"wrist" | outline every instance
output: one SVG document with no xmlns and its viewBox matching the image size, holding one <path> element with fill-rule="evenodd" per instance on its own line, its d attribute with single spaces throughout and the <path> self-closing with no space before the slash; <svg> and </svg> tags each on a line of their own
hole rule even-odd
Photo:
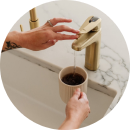
<svg viewBox="0 0 130 130">
<path fill-rule="evenodd" d="M 79 118 L 71 117 L 66 117 L 65 122 L 72 122 L 70 123 L 76 127 L 74 128 L 79 128 L 82 123 L 82 122 Z"/>
<path fill-rule="evenodd" d="M 69 120 L 73 121 L 74 122 L 79 122 L 80 124 L 84 121 L 84 117 L 82 116 L 81 112 L 76 112 L 76 115 L 75 112 L 71 112 L 70 114 L 67 114 L 66 119 Z"/>
<path fill-rule="evenodd" d="M 30 42 L 28 35 L 29 37 L 29 31 L 25 31 L 27 32 L 18 32 L 20 43 L 20 45 L 24 48 L 29 49 L 29 40 Z"/>
<path fill-rule="evenodd" d="M 12 33 L 11 31 L 12 35 L 11 34 L 12 37 L 15 36 L 14 42 L 18 45 L 22 47 L 20 48 L 27 48 L 27 39 L 26 41 L 27 37 L 26 39 L 26 33 L 24 32 L 13 31 Z"/>
<path fill-rule="evenodd" d="M 18 36 L 19 44 L 22 48 L 26 48 L 26 41 L 24 32 L 16 32 Z"/>
<path fill-rule="evenodd" d="M 2 48 L 2 52 L 13 49 L 20 48 L 23 46 L 20 44 L 20 33 L 16 31 L 11 31 L 13 32 L 9 32 L 5 40 Z"/>
<path fill-rule="evenodd" d="M 22 42 L 23 44 L 22 39 L 22 33 L 17 31 L 14 31 L 10 32 L 10 35 L 8 35 L 7 39 L 5 40 L 10 41 L 22 47 L 23 47 L 23 46 Z M 11 38 L 13 40 L 10 40 Z M 14 39 L 14 37 L 15 37 L 15 38 Z M 8 40 L 8 39 L 9 39 L 9 40 Z"/>
</svg>

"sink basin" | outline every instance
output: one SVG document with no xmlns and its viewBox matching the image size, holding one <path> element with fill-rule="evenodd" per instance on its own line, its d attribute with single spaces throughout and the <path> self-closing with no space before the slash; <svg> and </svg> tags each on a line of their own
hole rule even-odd
<svg viewBox="0 0 130 130">
<path fill-rule="evenodd" d="M 14 55 L 8 52 L 4 52 L 3 54 L 2 52 L 1 63 L 1 73 L 4 86 L 7 93 L 9 97 L 12 102 L 21 113 L 31 120 L 43 126 L 56 129 L 61 125 L 65 118 L 65 109 L 66 105 L 60 98 L 59 93 L 58 76 L 58 72 L 53 71 L 53 69 L 46 68 L 36 64 Z M 91 111 L 88 118 L 82 123 L 81 127 L 84 127 L 89 125 L 103 118 L 116 95 L 116 93 L 114 90 L 108 89 L 104 87 L 103 92 L 99 91 L 99 85 L 89 80 L 88 82 L 89 82 L 87 94 L 89 100 Z"/>
</svg>

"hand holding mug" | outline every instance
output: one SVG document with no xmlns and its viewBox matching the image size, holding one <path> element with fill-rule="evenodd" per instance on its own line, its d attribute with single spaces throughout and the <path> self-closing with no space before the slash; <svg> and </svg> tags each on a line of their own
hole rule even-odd
<svg viewBox="0 0 130 130">
<path fill-rule="evenodd" d="M 73 120 L 78 119 L 79 123 L 83 122 L 88 116 L 89 112 L 90 114 L 90 109 L 89 102 L 85 93 L 80 91 L 79 87 L 78 89 L 76 89 L 72 97 L 67 104 L 66 109 L 66 117 Z"/>
</svg>

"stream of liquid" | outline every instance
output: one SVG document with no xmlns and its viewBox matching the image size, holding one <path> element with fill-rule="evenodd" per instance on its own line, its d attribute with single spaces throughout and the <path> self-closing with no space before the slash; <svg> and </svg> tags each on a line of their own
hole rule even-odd
<svg viewBox="0 0 130 130">
<path fill-rule="evenodd" d="M 74 49 L 74 69 L 73 76 L 74 76 L 76 69 L 76 51 Z"/>
<path fill-rule="evenodd" d="M 84 77 L 81 75 L 77 73 L 76 72 L 76 51 L 74 51 L 74 68 L 73 73 L 70 73 L 66 75 L 62 78 L 62 80 L 65 84 L 72 85 L 78 85 L 84 82 Z"/>
</svg>

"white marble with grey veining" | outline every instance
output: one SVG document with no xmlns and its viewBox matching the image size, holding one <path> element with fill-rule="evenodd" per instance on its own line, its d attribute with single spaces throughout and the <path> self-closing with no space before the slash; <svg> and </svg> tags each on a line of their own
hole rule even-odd
<svg viewBox="0 0 130 130">
<path fill-rule="evenodd" d="M 118 28 L 113 22 L 112 20 L 99 10 L 89 5 L 78 2 L 70 1 L 54 1 L 56 2 L 51 2 L 37 7 L 37 14 L 40 21 L 40 25 L 42 25 L 49 19 L 56 17 L 61 17 L 70 18 L 74 21 L 71 23 L 66 23 L 64 24 L 73 27 L 71 28 L 79 29 L 79 28 L 86 19 L 90 16 L 97 16 L 101 18 L 102 20 L 102 32 L 101 47 L 100 66 L 98 70 L 96 71 L 90 71 L 86 69 L 86 72 L 87 70 L 89 76 L 89 80 L 98 84 L 105 87 L 114 89 L 117 93 L 116 97 L 111 105 L 109 109 L 110 110 L 117 104 L 124 91 L 127 84 L 128 79 L 129 75 L 129 56 L 127 47 L 124 39 L 121 33 Z M 55 46 L 53 46 L 45 50 L 35 52 L 30 50 L 24 49 L 17 49 L 12 51 L 12 53 L 14 53 L 31 61 L 32 62 L 37 63 L 42 65 L 42 63 L 46 63 L 46 66 L 49 65 L 55 70 L 55 67 L 60 68 L 58 69 L 63 68 L 67 66 L 74 65 L 74 51 L 71 47 L 72 40 L 69 40 L 65 41 L 58 41 Z M 16 30 L 20 31 L 19 26 L 21 24 L 23 24 L 24 31 L 29 30 L 29 25 L 28 21 L 29 17 L 29 13 L 27 13 L 22 17 L 21 17 L 11 30 Z M 85 69 L 84 67 L 85 59 L 85 49 L 76 53 L 76 65 L 81 67 Z"/>
</svg>

